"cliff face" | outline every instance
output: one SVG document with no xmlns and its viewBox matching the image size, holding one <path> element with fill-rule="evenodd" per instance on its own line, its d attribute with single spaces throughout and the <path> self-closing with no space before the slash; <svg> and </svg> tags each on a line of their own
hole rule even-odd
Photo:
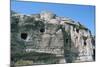
<svg viewBox="0 0 100 67">
<path fill-rule="evenodd" d="M 76 62 L 89 61 L 93 61 L 94 49 L 95 49 L 94 46 L 95 44 L 93 40 L 94 40 L 92 35 L 91 34 L 90 30 L 88 29 L 78 22 L 76 22 L 68 18 L 62 17 L 57 16 L 57 15 L 50 12 L 43 12 L 39 14 L 27 15 L 18 14 L 14 12 L 14 14 L 12 11 L 11 18 L 11 47 L 12 61 L 18 62 L 17 61 L 19 60 L 14 60 L 15 54 L 18 53 L 22 52 L 29 53 L 33 52 L 38 53 L 44 54 L 43 56 L 49 55 L 46 54 L 54 55 L 52 60 L 44 62 L 45 61 L 40 61 L 40 59 L 35 60 L 34 61 L 35 57 L 31 59 L 27 59 L 27 60 L 31 60 L 34 62 L 31 64 L 38 64 L 55 63 L 65 63 Z M 35 55 L 38 56 L 37 58 L 41 57 L 40 54 Z M 30 55 L 27 55 L 27 57 L 29 56 L 30 58 Z M 26 60 L 25 58 L 21 60 Z M 49 59 L 51 57 L 47 58 Z M 45 60 L 44 57 L 43 59 Z M 34 54 L 33 55 L 34 57 Z"/>
</svg>

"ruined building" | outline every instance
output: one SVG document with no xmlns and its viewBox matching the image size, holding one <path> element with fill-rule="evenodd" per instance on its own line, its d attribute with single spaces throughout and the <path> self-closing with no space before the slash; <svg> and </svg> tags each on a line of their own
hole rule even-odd
<svg viewBox="0 0 100 67">
<path fill-rule="evenodd" d="M 76 22 L 71 19 L 67 17 L 60 17 L 53 13 L 44 11 L 39 14 L 35 14 L 27 15 L 20 14 L 13 12 L 11 12 L 11 64 L 18 65 L 27 65 L 25 61 L 29 61 L 30 62 L 29 65 L 40 64 L 46 64 L 63 63 L 68 63 L 79 62 L 90 61 L 94 61 L 95 59 L 95 42 L 94 38 L 91 33 L 91 32 L 88 28 L 84 27 L 85 26 L 79 23 L 81 22 Z M 20 63 L 22 60 L 23 64 Z"/>
</svg>

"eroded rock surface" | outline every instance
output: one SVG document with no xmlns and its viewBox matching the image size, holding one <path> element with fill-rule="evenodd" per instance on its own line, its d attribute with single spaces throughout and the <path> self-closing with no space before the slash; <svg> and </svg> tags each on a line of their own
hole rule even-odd
<svg viewBox="0 0 100 67">
<path fill-rule="evenodd" d="M 17 64 L 20 59 L 22 61 L 29 60 L 33 61 L 32 65 L 33 64 L 43 64 L 60 63 L 65 63 L 78 62 L 89 61 L 93 61 L 94 59 L 95 41 L 89 29 L 85 27 L 81 24 L 78 22 L 76 22 L 68 18 L 62 17 L 57 16 L 57 15 L 50 12 L 43 12 L 39 14 L 26 15 L 18 14 L 14 12 L 12 12 L 11 17 L 11 56 L 12 54 L 11 60 L 15 65 L 19 65 Z M 26 65 L 24 64 L 18 64 L 21 65 Z"/>
</svg>

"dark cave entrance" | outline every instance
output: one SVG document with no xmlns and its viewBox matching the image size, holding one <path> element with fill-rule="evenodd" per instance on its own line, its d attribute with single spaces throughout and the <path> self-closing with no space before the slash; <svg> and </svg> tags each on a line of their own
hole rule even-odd
<svg viewBox="0 0 100 67">
<path fill-rule="evenodd" d="M 45 32 L 45 30 L 46 29 L 42 28 L 40 30 L 41 33 Z"/>
<path fill-rule="evenodd" d="M 27 33 L 21 33 L 21 38 L 25 40 L 27 37 L 28 36 Z"/>
</svg>

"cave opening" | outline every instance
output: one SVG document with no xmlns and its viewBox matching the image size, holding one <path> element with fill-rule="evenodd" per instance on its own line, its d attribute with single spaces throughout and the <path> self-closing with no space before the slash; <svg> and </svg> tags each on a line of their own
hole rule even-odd
<svg viewBox="0 0 100 67">
<path fill-rule="evenodd" d="M 84 46 L 86 46 L 87 45 L 85 40 L 84 42 Z"/>
<path fill-rule="evenodd" d="M 68 43 L 68 37 L 66 40 L 66 43 Z"/>
<path fill-rule="evenodd" d="M 46 29 L 42 28 L 40 30 L 41 33 L 45 32 L 45 30 Z"/>
<path fill-rule="evenodd" d="M 79 29 L 76 29 L 76 32 L 79 33 Z"/>
<path fill-rule="evenodd" d="M 93 59 L 95 62 L 95 49 L 93 49 Z"/>
<path fill-rule="evenodd" d="M 27 37 L 28 36 L 27 33 L 21 33 L 21 38 L 25 40 Z"/>
<path fill-rule="evenodd" d="M 84 44 L 85 47 L 87 44 L 86 39 L 87 41 L 87 37 L 85 36 L 83 36 Z"/>
</svg>

